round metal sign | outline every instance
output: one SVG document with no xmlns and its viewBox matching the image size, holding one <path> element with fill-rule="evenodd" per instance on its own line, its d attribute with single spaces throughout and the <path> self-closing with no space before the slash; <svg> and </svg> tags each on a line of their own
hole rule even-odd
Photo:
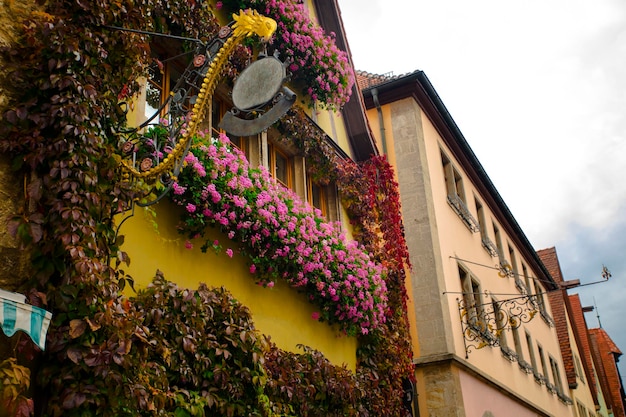
<svg viewBox="0 0 626 417">
<path fill-rule="evenodd" d="M 274 57 L 268 57 L 258 60 L 250 65 L 240 74 L 235 83 L 232 92 L 233 105 L 240 110 L 249 110 L 263 105 L 268 102 L 274 97 L 281 87 L 286 75 L 283 63 L 278 59 Z"/>
</svg>

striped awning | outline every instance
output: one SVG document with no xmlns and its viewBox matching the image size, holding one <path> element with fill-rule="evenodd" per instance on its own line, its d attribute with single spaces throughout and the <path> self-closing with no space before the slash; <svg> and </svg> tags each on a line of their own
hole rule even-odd
<svg viewBox="0 0 626 417">
<path fill-rule="evenodd" d="M 13 336 L 18 330 L 25 332 L 41 350 L 45 350 L 45 344 L 47 331 L 53 314 L 41 308 L 26 303 L 25 296 L 16 293 L 0 290 L 0 325 L 4 333 L 9 337 Z"/>
</svg>

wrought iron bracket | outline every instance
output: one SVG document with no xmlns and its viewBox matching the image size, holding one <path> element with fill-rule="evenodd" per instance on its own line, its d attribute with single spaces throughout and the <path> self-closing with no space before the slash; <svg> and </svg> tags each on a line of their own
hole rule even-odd
<svg viewBox="0 0 626 417">
<path fill-rule="evenodd" d="M 519 328 L 522 323 L 528 323 L 534 318 L 538 311 L 530 296 L 524 296 L 477 305 L 472 303 L 473 297 L 463 298 L 457 298 L 457 302 L 462 329 L 466 360 L 471 351 L 481 349 L 488 346 L 493 347 L 500 346 L 501 335 L 503 331 Z"/>
</svg>

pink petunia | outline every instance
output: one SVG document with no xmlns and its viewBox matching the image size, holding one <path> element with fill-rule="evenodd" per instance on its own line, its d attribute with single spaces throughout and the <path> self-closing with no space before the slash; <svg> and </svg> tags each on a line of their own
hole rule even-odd
<svg viewBox="0 0 626 417">
<path fill-rule="evenodd" d="M 314 320 L 318 321 L 320 318 L 320 313 L 318 312 L 314 312 L 311 314 L 311 318 Z"/>
<path fill-rule="evenodd" d="M 231 258 L 233 257 L 233 250 L 231 248 L 227 248 L 229 249 L 225 249 L 227 250 L 225 251 L 227 255 Z"/>
</svg>

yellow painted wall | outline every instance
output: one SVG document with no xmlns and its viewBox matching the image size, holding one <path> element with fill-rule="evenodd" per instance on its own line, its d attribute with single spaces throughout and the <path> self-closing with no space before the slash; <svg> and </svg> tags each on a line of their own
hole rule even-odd
<svg viewBox="0 0 626 417">
<path fill-rule="evenodd" d="M 203 242 L 196 241 L 192 250 L 185 249 L 185 238 L 176 233 L 176 225 L 180 208 L 164 200 L 155 206 L 158 230 L 151 224 L 150 215 L 146 215 L 143 209 L 137 209 L 135 216 L 124 222 L 119 234 L 125 235 L 124 249 L 128 252 L 131 259 L 130 273 L 136 281 L 136 288 L 144 287 L 149 283 L 157 269 L 164 273 L 165 278 L 182 287 L 195 288 L 202 282 L 214 287 L 225 286 L 237 300 L 250 309 L 256 328 L 262 333 L 269 336 L 278 347 L 287 351 L 302 352 L 296 345 L 302 344 L 320 351 L 335 365 L 346 364 L 353 372 L 356 367 L 357 338 L 345 336 L 337 327 L 315 321 L 310 317 L 317 309 L 304 295 L 291 288 L 284 282 L 276 282 L 274 288 L 264 288 L 256 284 L 245 259 L 237 255 L 231 259 L 223 252 L 218 255 L 213 252 L 202 253 L 199 248 Z M 314 115 L 323 130 L 349 152 L 350 146 L 341 114 L 323 110 Z M 128 125 L 138 125 L 144 121 L 145 89 L 142 89 L 127 115 Z M 213 230 L 211 239 L 217 239 L 225 248 L 237 249 L 228 238 L 217 230 Z M 351 239 L 351 228 L 345 210 L 341 207 L 342 212 L 341 219 L 347 238 Z M 222 23 L 226 23 L 230 17 L 218 12 L 218 17 Z M 306 100 L 305 94 L 298 93 L 298 100 Z M 312 109 L 305 103 L 304 107 L 310 116 Z M 309 8 L 314 19 L 314 9 L 310 3 Z M 291 86 L 297 91 L 297 86 Z"/>
<path fill-rule="evenodd" d="M 193 241 L 194 249 L 185 249 L 185 238 L 177 233 L 175 228 L 180 212 L 180 207 L 163 200 L 154 207 L 158 228 L 153 227 L 151 220 L 152 216 L 138 207 L 134 216 L 123 223 L 119 234 L 125 235 L 124 249 L 131 258 L 129 272 L 136 281 L 136 288 L 146 287 L 157 269 L 164 273 L 165 278 L 184 288 L 197 288 L 199 283 L 203 282 L 210 286 L 227 288 L 237 300 L 250 309 L 257 330 L 266 335 L 281 349 L 294 352 L 303 352 L 297 348 L 298 343 L 320 350 L 333 364 L 340 365 L 344 363 L 354 372 L 356 365 L 356 338 L 346 336 L 335 327 L 313 320 L 310 315 L 318 309 L 303 296 L 284 282 L 277 282 L 273 288 L 264 288 L 256 284 L 245 259 L 235 254 L 231 260 L 223 251 L 219 255 L 211 251 L 203 254 L 200 250 L 203 241 Z M 224 250 L 229 247 L 237 249 L 228 238 L 217 230 L 213 230 L 212 240 L 218 239 Z"/>
</svg>

